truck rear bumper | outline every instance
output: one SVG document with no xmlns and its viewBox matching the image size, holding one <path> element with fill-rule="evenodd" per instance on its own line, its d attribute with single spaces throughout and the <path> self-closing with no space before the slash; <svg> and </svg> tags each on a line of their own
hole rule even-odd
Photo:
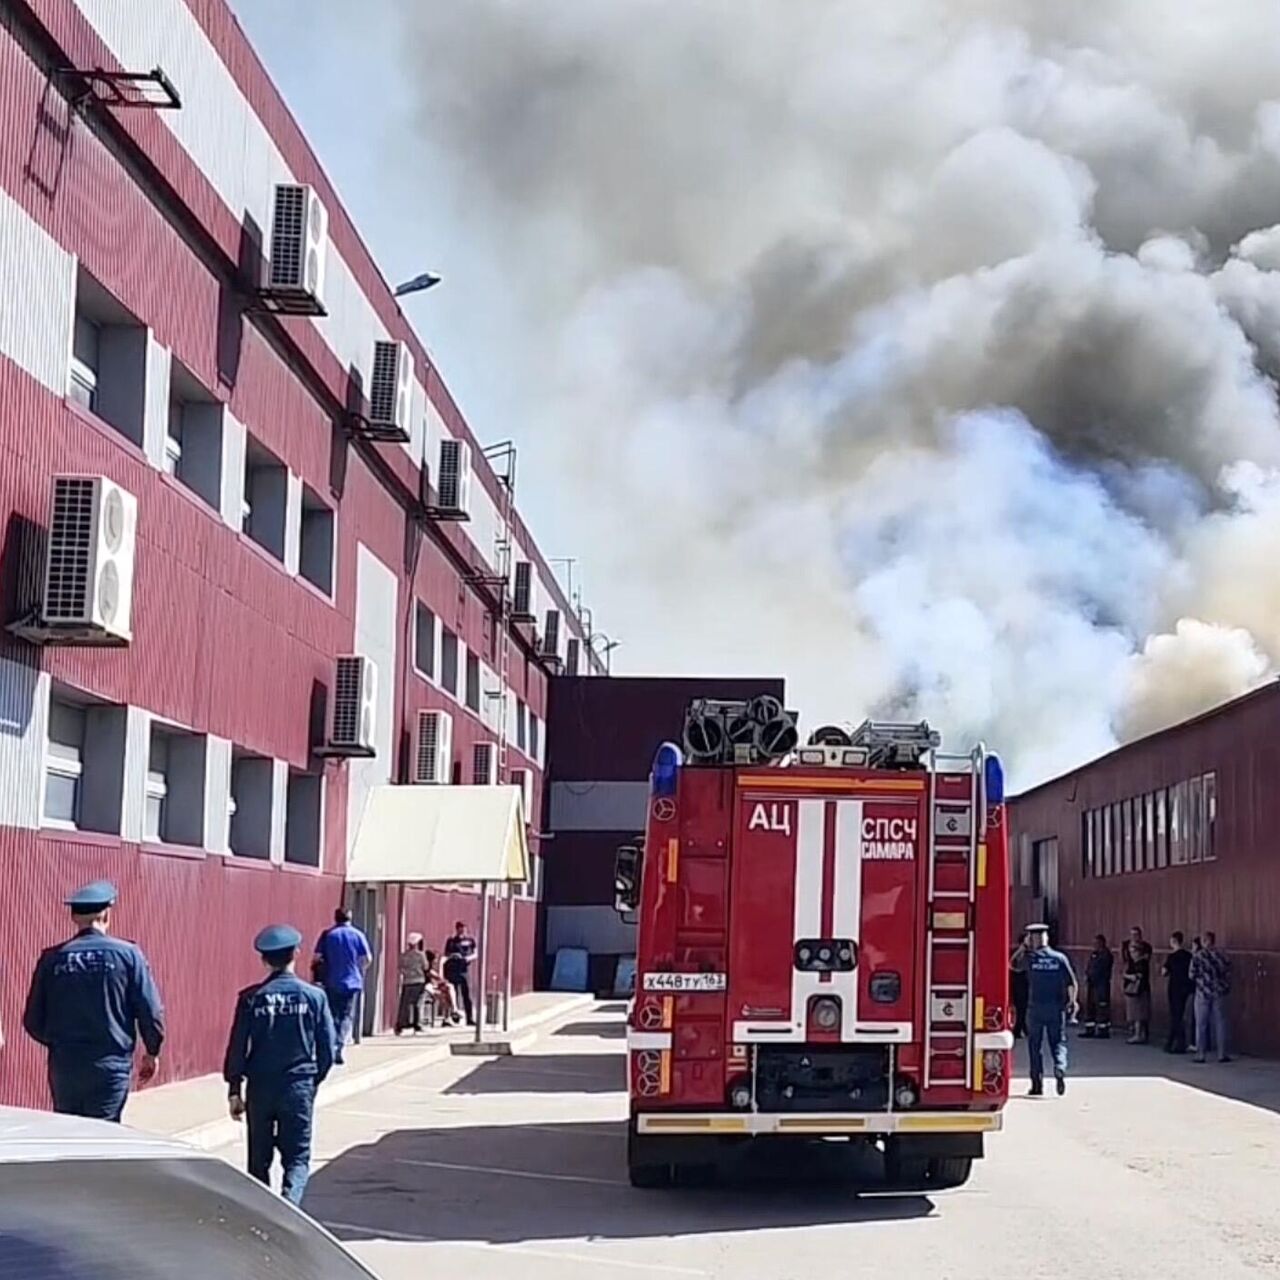
<svg viewBox="0 0 1280 1280">
<path fill-rule="evenodd" d="M 767 1135 L 847 1136 L 853 1134 L 980 1134 L 1000 1131 L 1004 1125 L 1001 1112 L 978 1113 L 917 1111 L 913 1112 L 852 1114 L 846 1113 L 794 1113 L 776 1114 L 715 1112 L 707 1113 L 639 1113 L 635 1118 L 639 1134 L 688 1135 L 698 1134 L 758 1136 Z"/>
</svg>

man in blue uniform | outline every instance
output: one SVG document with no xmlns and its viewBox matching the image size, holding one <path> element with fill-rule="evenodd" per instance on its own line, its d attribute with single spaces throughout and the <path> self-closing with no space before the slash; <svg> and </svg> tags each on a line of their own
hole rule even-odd
<svg viewBox="0 0 1280 1280">
<path fill-rule="evenodd" d="M 29 1035 L 48 1050 L 48 1070 L 55 1111 L 119 1123 L 130 1087 L 137 1041 L 140 1035 L 145 1051 L 138 1075 L 143 1083 L 153 1078 L 164 1037 L 163 1012 L 160 997 L 144 954 L 134 943 L 108 936 L 110 911 L 118 896 L 115 887 L 105 880 L 86 885 L 66 900 L 77 932 L 71 939 L 42 953 L 34 972 L 24 1013 L 24 1027 Z"/>
<path fill-rule="evenodd" d="M 224 1065 L 224 1076 L 229 1088 L 229 1110 L 233 1119 L 247 1118 L 248 1172 L 268 1186 L 275 1152 L 279 1152 L 283 1169 L 282 1195 L 293 1203 L 300 1205 L 309 1176 L 312 1122 L 316 1088 L 326 1078 L 334 1062 L 335 1030 L 325 993 L 299 978 L 294 971 L 301 934 L 289 925 L 274 925 L 260 931 L 254 945 L 270 971 L 266 979 L 239 992 Z"/>
<path fill-rule="evenodd" d="M 317 942 L 312 972 L 324 988 L 337 1031 L 336 1062 L 342 1066 L 345 1046 L 351 1041 L 363 991 L 365 972 L 371 963 L 372 952 L 365 934 L 352 923 L 351 913 L 342 907 L 334 912 L 334 925 L 323 932 Z"/>
<path fill-rule="evenodd" d="M 1067 1050 L 1066 1021 L 1076 1007 L 1077 981 L 1068 957 L 1048 945 L 1048 925 L 1035 924 L 1028 927 L 1029 946 L 1027 957 L 1029 996 L 1027 1021 L 1031 1096 L 1041 1096 L 1043 1092 L 1042 1036 L 1047 1038 L 1053 1059 L 1057 1093 L 1062 1096 L 1066 1088 Z"/>
</svg>

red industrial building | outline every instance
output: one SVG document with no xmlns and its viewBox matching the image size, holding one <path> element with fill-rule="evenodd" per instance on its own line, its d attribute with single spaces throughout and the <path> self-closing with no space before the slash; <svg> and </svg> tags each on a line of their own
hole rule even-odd
<svg viewBox="0 0 1280 1280">
<path fill-rule="evenodd" d="M 13 0 L 0 8 L 0 576 L 0 909 L 7 924 L 0 982 L 0 1102 L 41 1103 L 45 1097 L 41 1057 L 18 1028 L 28 975 L 39 950 L 67 933 L 63 896 L 80 882 L 109 876 L 122 890 L 115 928 L 146 947 L 168 1004 L 167 1080 L 217 1069 L 234 991 L 258 972 L 250 941 L 263 923 L 290 920 L 312 940 L 345 896 L 377 941 L 378 966 L 365 1021 L 381 1026 L 404 930 L 442 940 L 455 916 L 476 920 L 475 890 L 347 881 L 346 864 L 370 794 L 393 783 L 513 783 L 523 794 L 535 874 L 515 898 L 514 988 L 531 985 L 548 675 L 595 664 L 588 637 L 513 507 L 511 450 L 482 450 L 403 315 L 313 154 L 223 0 Z"/>
<path fill-rule="evenodd" d="M 1229 1015 L 1235 1041 L 1243 1051 L 1280 1054 L 1280 923 L 1273 906 L 1280 898 L 1280 862 L 1275 855 L 1280 799 L 1273 782 L 1280 770 L 1280 684 L 1273 683 L 1203 715 L 1127 745 L 1075 771 L 1026 792 L 1011 802 L 1015 921 L 1048 920 L 1060 945 L 1081 962 L 1098 932 L 1105 933 L 1116 952 L 1132 925 L 1140 926 L 1160 957 L 1173 930 L 1181 930 L 1188 940 L 1210 929 L 1235 962 Z M 1162 1023 L 1163 989 L 1153 965 L 1153 1002 L 1157 1025 Z"/>
</svg>

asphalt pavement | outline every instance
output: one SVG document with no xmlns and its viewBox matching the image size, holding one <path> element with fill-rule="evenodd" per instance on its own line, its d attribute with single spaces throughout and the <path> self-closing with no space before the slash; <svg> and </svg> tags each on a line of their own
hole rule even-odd
<svg viewBox="0 0 1280 1280">
<path fill-rule="evenodd" d="M 1074 1043 L 1076 1063 L 1066 1098 L 1011 1101 L 1006 1132 L 989 1139 L 988 1154 L 965 1189 L 928 1196 L 876 1192 L 877 1160 L 826 1150 L 824 1157 L 732 1170 L 713 1187 L 656 1192 L 630 1189 L 625 1172 L 624 1044 L 620 1005 L 602 1005 L 548 1028 L 528 1051 L 506 1059 L 448 1060 L 326 1108 L 317 1118 L 317 1166 L 304 1206 L 387 1280 L 408 1280 L 443 1273 L 495 1280 L 662 1276 L 805 1278 L 828 1274 L 995 1280 L 1043 1275 L 1062 1280 L 1157 1276 L 1165 1280 L 1242 1280 L 1280 1274 L 1280 1065 L 1244 1062 L 1197 1067 L 1149 1048 Z"/>
</svg>

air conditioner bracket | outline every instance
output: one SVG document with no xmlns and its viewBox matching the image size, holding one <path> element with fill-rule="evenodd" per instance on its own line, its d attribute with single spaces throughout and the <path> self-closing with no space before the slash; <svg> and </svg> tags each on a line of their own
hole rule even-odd
<svg viewBox="0 0 1280 1280">
<path fill-rule="evenodd" d="M 33 645 L 49 646 L 108 648 L 123 648 L 129 646 L 131 640 L 79 622 L 48 622 L 37 613 L 31 613 L 8 625 L 6 629 L 15 636 Z"/>
<path fill-rule="evenodd" d="M 355 745 L 342 745 L 329 743 L 313 748 L 311 753 L 318 758 L 334 758 L 338 759 L 349 758 L 368 759 L 376 757 L 377 753 L 374 748 Z"/>
<path fill-rule="evenodd" d="M 329 314 L 322 303 L 312 296 L 302 291 L 265 288 L 260 288 L 253 293 L 245 311 L 251 314 L 270 314 L 278 316 L 297 316 L 324 317 Z"/>
<path fill-rule="evenodd" d="M 409 443 L 411 438 L 409 432 L 402 428 L 388 424 L 375 424 L 362 414 L 353 412 L 348 414 L 345 423 L 347 431 L 351 436 L 374 443 Z"/>
</svg>

